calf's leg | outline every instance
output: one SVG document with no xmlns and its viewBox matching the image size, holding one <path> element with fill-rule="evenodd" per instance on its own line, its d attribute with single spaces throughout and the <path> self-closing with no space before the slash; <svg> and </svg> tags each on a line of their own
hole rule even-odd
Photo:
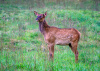
<svg viewBox="0 0 100 71">
<path fill-rule="evenodd" d="M 77 42 L 75 43 L 76 42 L 69 44 L 69 46 L 73 52 L 75 56 L 75 62 L 78 62 L 78 53 L 79 55 L 77 48 L 78 43 Z"/>
<path fill-rule="evenodd" d="M 53 60 L 54 56 L 54 45 L 50 45 L 52 44 L 48 45 L 50 58 L 51 59 Z"/>
</svg>

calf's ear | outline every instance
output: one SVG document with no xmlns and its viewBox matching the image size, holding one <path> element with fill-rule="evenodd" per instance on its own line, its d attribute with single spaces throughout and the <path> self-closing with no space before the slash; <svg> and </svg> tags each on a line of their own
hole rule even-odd
<svg viewBox="0 0 100 71">
<path fill-rule="evenodd" d="M 44 14 L 45 18 L 47 15 L 47 10 Z"/>
<path fill-rule="evenodd" d="M 38 15 L 38 14 L 35 10 L 34 13 L 37 17 Z"/>
</svg>

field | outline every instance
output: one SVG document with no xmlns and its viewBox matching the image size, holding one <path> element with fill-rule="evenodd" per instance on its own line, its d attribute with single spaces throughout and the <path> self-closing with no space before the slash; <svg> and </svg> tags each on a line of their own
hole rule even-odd
<svg viewBox="0 0 100 71">
<path fill-rule="evenodd" d="M 79 9 L 69 9 L 63 8 L 59 5 L 50 7 L 50 4 L 47 6 L 42 7 L 44 8 L 34 7 L 29 8 L 29 6 L 22 4 L 17 5 L 15 4 L 2 4 L 4 3 L 0 4 L 0 64 L 0 70 L 3 71 L 99 71 L 100 69 L 100 11 L 87 10 Z M 34 11 L 36 11 L 40 13 L 45 13 L 47 10 L 47 15 L 46 19 L 47 23 L 51 26 L 55 26 L 61 28 L 74 28 L 78 29 L 81 33 L 81 38 L 79 42 L 78 48 L 79 54 L 79 59 L 78 63 L 75 63 L 75 59 L 74 54 L 69 47 L 70 46 L 60 46 L 56 45 L 55 48 L 54 58 L 54 62 L 49 61 L 49 57 L 48 55 L 49 51 L 48 50 L 47 45 L 44 41 L 43 35 L 40 33 L 39 28 L 38 22 L 36 22 L 36 16 L 34 15 Z M 51 5 L 53 4 L 52 2 Z"/>
</svg>

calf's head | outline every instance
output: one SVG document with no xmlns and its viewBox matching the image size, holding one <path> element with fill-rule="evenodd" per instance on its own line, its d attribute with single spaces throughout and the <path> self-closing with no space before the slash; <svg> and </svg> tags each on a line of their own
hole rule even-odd
<svg viewBox="0 0 100 71">
<path fill-rule="evenodd" d="M 43 22 L 46 16 L 47 16 L 47 12 L 46 12 L 43 14 L 39 14 L 35 11 L 34 10 L 34 14 L 37 16 L 36 21 L 41 22 Z"/>
</svg>

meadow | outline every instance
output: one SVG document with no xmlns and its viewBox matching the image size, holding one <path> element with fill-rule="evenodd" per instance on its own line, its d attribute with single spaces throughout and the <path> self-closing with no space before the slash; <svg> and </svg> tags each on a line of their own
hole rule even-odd
<svg viewBox="0 0 100 71">
<path fill-rule="evenodd" d="M 3 71 L 99 71 L 100 69 L 100 11 L 87 10 L 79 9 L 80 10 L 74 9 L 66 9 L 59 5 L 55 6 L 53 6 L 54 4 L 52 3 L 42 8 L 40 7 L 31 7 L 30 9 L 28 5 L 22 4 L 16 5 L 18 4 L 2 4 L 4 3 L 0 4 L 0 64 L 0 70 Z M 60 46 L 56 45 L 55 48 L 54 58 L 54 62 L 49 61 L 49 52 L 47 46 L 47 45 L 44 41 L 43 35 L 40 33 L 39 28 L 38 22 L 36 22 L 36 16 L 34 15 L 34 11 L 36 11 L 40 13 L 43 13 L 47 11 L 47 15 L 46 19 L 47 23 L 51 26 L 55 26 L 61 28 L 75 28 L 81 32 L 81 38 L 78 45 L 79 56 L 79 60 L 78 63 L 75 63 L 75 59 L 74 54 L 69 47 L 70 46 Z"/>
</svg>

